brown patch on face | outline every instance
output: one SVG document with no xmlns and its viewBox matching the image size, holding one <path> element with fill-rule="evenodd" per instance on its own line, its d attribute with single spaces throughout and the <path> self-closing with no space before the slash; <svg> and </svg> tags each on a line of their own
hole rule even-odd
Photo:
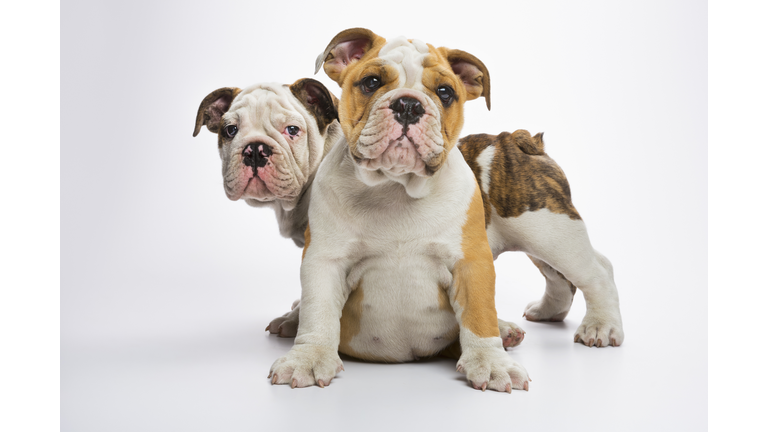
<svg viewBox="0 0 768 432">
<path fill-rule="evenodd" d="M 528 211 L 535 211 L 545 208 L 554 213 L 567 214 L 571 219 L 578 220 L 582 219 L 571 201 L 570 187 L 563 171 L 544 151 L 542 133 L 532 137 L 526 130 L 519 130 L 513 133 L 505 132 L 496 136 L 484 134 L 472 135 L 462 138 L 459 147 L 465 159 L 472 170 L 479 184 L 481 184 L 481 170 L 476 160 L 480 153 L 492 144 L 496 149 L 490 168 L 489 194 L 483 193 L 483 202 L 486 213 L 486 226 L 490 221 L 490 206 L 492 205 L 501 217 L 517 217 Z"/>
<path fill-rule="evenodd" d="M 350 346 L 352 339 L 360 333 L 363 310 L 363 303 L 364 295 L 362 287 L 362 278 L 352 290 L 343 308 L 340 320 L 340 340 L 339 351 L 345 354 L 360 358 L 360 355 L 353 350 Z"/>
<path fill-rule="evenodd" d="M 304 247 L 302 253 L 302 262 L 304 258 L 307 250 L 310 244 L 311 238 L 310 227 L 308 223 L 304 233 L 304 238 L 305 242 Z"/>
<path fill-rule="evenodd" d="M 454 287 L 454 300 L 462 308 L 461 325 L 479 337 L 500 337 L 497 316 L 495 308 L 495 272 L 493 260 L 484 225 L 482 197 L 477 185 L 468 210 L 468 217 L 462 229 L 462 249 L 464 258 L 458 261 L 453 269 Z"/>
<path fill-rule="evenodd" d="M 365 127 L 372 108 L 371 99 L 396 88 L 398 74 L 395 68 L 377 60 L 379 51 L 386 41 L 382 38 L 378 44 L 373 46 L 358 62 L 354 63 L 345 70 L 343 75 L 345 79 L 340 84 L 342 88 L 342 94 L 339 106 L 339 118 L 341 126 L 353 156 L 362 157 L 356 148 L 361 132 Z M 379 77 L 384 84 L 372 94 L 365 94 L 360 87 L 360 82 L 370 76 Z"/>
<path fill-rule="evenodd" d="M 469 97 L 465 86 L 460 77 L 455 74 L 446 55 L 450 51 L 446 48 L 435 48 L 431 45 L 428 45 L 431 55 L 425 59 L 423 64 L 424 68 L 422 75 L 422 84 L 428 91 L 427 96 L 431 98 L 440 111 L 442 127 L 441 131 L 444 151 L 426 165 L 433 173 L 442 166 L 450 151 L 456 143 L 464 122 L 463 111 L 464 102 L 473 98 Z M 454 91 L 454 97 L 446 105 L 437 94 L 440 87 L 447 87 Z"/>
</svg>

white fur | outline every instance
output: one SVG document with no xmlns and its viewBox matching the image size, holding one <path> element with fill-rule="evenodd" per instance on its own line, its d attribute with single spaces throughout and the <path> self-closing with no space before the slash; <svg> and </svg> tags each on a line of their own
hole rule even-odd
<svg viewBox="0 0 768 432">
<path fill-rule="evenodd" d="M 615 285 L 611 263 L 591 246 L 583 220 L 574 220 L 563 214 L 553 213 L 546 209 L 525 213 L 515 218 L 501 218 L 493 207 L 491 221 L 486 231 L 495 258 L 504 251 L 522 251 L 545 262 L 582 291 L 587 305 L 587 313 L 575 335 L 589 346 L 600 339 L 602 347 L 610 344 L 617 346 L 623 342 L 624 335 L 619 306 L 618 292 Z M 572 297 L 569 286 L 556 276 L 545 272 L 547 284 L 545 293 L 541 300 L 528 305 L 525 314 L 534 320 L 562 319 L 570 308 Z"/>
<path fill-rule="evenodd" d="M 222 173 L 226 195 L 233 200 L 242 199 L 253 207 L 270 207 L 275 211 L 281 235 L 291 239 L 299 246 L 303 246 L 312 181 L 323 156 L 330 147 L 330 142 L 336 142 L 341 134 L 339 125 L 336 121 L 323 133 L 319 130 L 316 120 L 294 96 L 286 85 L 274 83 L 261 83 L 246 88 L 239 93 L 223 117 L 224 123 L 237 125 L 239 130 L 235 138 L 223 145 L 219 150 L 222 162 Z M 243 165 L 243 148 L 253 141 L 266 142 L 273 150 L 269 165 L 281 178 L 265 182 L 255 176 L 251 168 Z M 282 132 L 289 125 L 299 126 L 302 132 L 290 142 Z"/>
<path fill-rule="evenodd" d="M 482 190 L 487 194 L 489 193 L 491 174 L 491 164 L 495 155 L 495 146 L 489 146 L 481 152 L 476 159 L 476 163 L 479 165 L 481 173 L 481 186 Z"/>
</svg>

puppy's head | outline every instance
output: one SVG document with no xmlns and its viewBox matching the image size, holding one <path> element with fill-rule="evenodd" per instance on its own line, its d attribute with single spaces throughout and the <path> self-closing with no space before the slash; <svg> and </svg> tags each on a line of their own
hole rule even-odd
<svg viewBox="0 0 768 432">
<path fill-rule="evenodd" d="M 336 109 L 337 99 L 318 81 L 311 79 L 302 79 L 291 85 L 269 84 L 258 84 L 242 90 L 231 87 L 220 88 L 207 95 L 199 106 L 193 136 L 197 136 L 203 125 L 218 136 L 218 146 L 222 164 L 222 173 L 226 195 L 232 200 L 243 199 L 252 204 L 277 200 L 288 203 L 297 198 L 319 165 L 325 149 L 325 136 L 330 126 L 338 117 Z"/>
<path fill-rule="evenodd" d="M 322 66 L 327 74 L 343 88 L 339 109 L 339 118 L 352 155 L 361 167 L 372 170 L 382 170 L 394 175 L 413 173 L 419 176 L 430 176 L 442 166 L 450 150 L 456 143 L 463 124 L 463 102 L 483 96 L 490 110 L 490 78 L 486 67 L 479 59 L 463 51 L 433 46 L 422 42 L 401 37 L 388 41 L 367 29 L 356 28 L 343 31 L 333 38 L 316 62 L 316 72 Z"/>
</svg>

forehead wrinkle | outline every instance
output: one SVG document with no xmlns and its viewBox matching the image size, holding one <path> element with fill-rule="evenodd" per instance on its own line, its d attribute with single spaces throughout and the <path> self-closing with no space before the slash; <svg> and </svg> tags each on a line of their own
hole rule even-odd
<svg viewBox="0 0 768 432">
<path fill-rule="evenodd" d="M 400 81 L 400 86 L 413 87 L 421 83 L 421 78 L 423 69 L 423 65 L 427 58 L 431 55 L 426 45 L 418 40 L 410 41 L 402 37 L 389 41 L 381 50 L 380 57 L 391 64 L 397 65 L 401 72 Z"/>
</svg>

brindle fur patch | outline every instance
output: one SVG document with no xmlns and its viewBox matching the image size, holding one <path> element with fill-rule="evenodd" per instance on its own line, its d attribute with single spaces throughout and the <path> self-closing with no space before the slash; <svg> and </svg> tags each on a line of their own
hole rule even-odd
<svg viewBox="0 0 768 432">
<path fill-rule="evenodd" d="M 532 137 L 528 131 L 520 130 L 513 133 L 504 132 L 498 135 L 478 134 L 465 137 L 460 140 L 459 148 L 476 177 L 478 184 L 482 184 L 480 167 L 476 161 L 479 154 L 489 146 L 495 146 L 495 153 L 490 169 L 490 178 L 489 193 L 482 192 L 486 226 L 490 223 L 490 206 L 492 205 L 501 217 L 517 217 L 527 211 L 535 211 L 545 208 L 554 213 L 567 214 L 571 219 L 578 220 L 582 219 L 571 201 L 570 187 L 563 171 L 544 151 L 542 133 Z"/>
</svg>

